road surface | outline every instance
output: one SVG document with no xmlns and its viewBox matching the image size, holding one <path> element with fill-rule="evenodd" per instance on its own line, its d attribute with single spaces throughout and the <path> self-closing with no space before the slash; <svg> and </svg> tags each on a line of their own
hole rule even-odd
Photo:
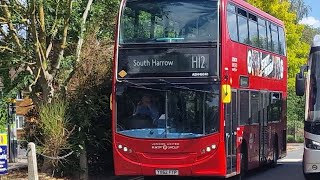
<svg viewBox="0 0 320 180">
<path fill-rule="evenodd" d="M 283 159 L 279 160 L 278 165 L 277 167 L 273 168 L 262 168 L 249 173 L 246 177 L 242 178 L 242 180 L 288 180 L 286 179 L 293 180 L 304 180 L 302 169 L 302 165 L 303 145 L 301 144 L 296 144 L 294 145 L 290 145 L 290 148 L 288 148 L 288 152 L 286 157 Z M 143 180 L 143 177 L 110 177 L 104 179 L 108 180 Z M 209 180 L 214 180 L 214 178 L 200 178 L 202 179 Z M 193 178 L 188 178 L 189 179 L 200 179 L 195 177 Z M 176 179 L 185 179 L 187 180 L 187 178 L 178 178 Z"/>
<path fill-rule="evenodd" d="M 288 180 L 286 179 L 295 180 L 304 180 L 302 169 L 303 144 L 298 144 L 300 145 L 295 145 L 292 150 L 288 150 L 287 156 L 283 159 L 278 161 L 278 165 L 276 168 L 268 169 L 263 170 L 263 169 L 257 171 L 248 175 L 249 176 L 243 179 L 248 180 Z"/>
</svg>

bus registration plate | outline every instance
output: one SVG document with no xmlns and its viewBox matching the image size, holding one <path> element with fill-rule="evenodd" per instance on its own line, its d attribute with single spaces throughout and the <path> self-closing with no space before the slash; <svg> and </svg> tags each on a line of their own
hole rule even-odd
<svg viewBox="0 0 320 180">
<path fill-rule="evenodd" d="M 167 170 L 161 169 L 163 170 L 155 170 L 155 174 L 158 175 L 179 175 L 179 170 Z"/>
</svg>

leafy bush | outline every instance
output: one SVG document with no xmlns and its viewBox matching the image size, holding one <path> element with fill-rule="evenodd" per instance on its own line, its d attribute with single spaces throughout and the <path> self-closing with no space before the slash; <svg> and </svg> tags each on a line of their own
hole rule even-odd
<svg viewBox="0 0 320 180">
<path fill-rule="evenodd" d="M 287 142 L 290 143 L 294 143 L 295 142 L 294 137 L 293 135 L 287 135 Z"/>
<path fill-rule="evenodd" d="M 75 154 L 73 154 L 74 158 L 69 163 L 65 170 L 70 171 L 65 173 L 73 173 L 83 170 L 79 163 L 84 161 L 88 162 L 88 168 L 89 174 L 100 174 L 112 172 L 113 166 L 111 124 L 111 116 L 109 106 L 109 98 L 111 91 L 111 76 L 112 68 L 113 46 L 111 42 L 106 40 L 104 41 L 98 40 L 96 36 L 97 32 L 94 31 L 89 34 L 86 37 L 82 52 L 82 63 L 75 73 L 69 84 L 68 83 L 67 99 L 70 105 L 69 109 L 71 116 L 71 123 L 76 126 L 77 131 L 75 131 L 71 138 Z M 85 153 L 87 158 L 87 160 L 81 159 Z"/>
<path fill-rule="evenodd" d="M 296 143 L 303 143 L 304 141 L 304 137 L 298 136 L 300 137 L 297 137 Z"/>
<path fill-rule="evenodd" d="M 4 101 L 0 99 L 0 133 L 5 133 L 6 131 L 6 126 L 8 117 L 7 116 L 7 105 Z"/>
<path fill-rule="evenodd" d="M 290 143 L 303 143 L 304 141 L 304 137 L 300 136 L 297 137 L 296 140 L 295 140 L 293 135 L 287 135 L 287 142 Z"/>
<path fill-rule="evenodd" d="M 27 115 L 27 119 L 25 131 L 27 132 L 25 138 L 28 142 L 32 141 L 36 144 L 37 152 L 42 155 L 39 156 L 42 166 L 41 170 L 51 174 L 59 169 L 59 163 L 64 163 L 63 159 L 58 159 L 58 157 L 68 154 L 71 150 L 72 144 L 70 144 L 69 139 L 73 132 L 75 128 L 71 128 L 69 123 L 70 121 L 70 117 L 67 111 L 68 104 L 62 100 L 55 100 L 49 104 L 40 104 L 37 109 L 31 109 Z M 54 157 L 52 158 L 46 158 L 48 157 Z"/>
</svg>

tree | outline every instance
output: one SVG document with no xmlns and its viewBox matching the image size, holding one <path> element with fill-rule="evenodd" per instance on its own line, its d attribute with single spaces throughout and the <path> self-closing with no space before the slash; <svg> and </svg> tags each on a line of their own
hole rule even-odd
<svg viewBox="0 0 320 180">
<path fill-rule="evenodd" d="M 303 18 L 308 16 L 310 11 L 311 11 L 311 7 L 305 4 L 306 3 L 302 0 L 290 0 L 290 11 L 295 13 L 297 18 L 297 22 L 298 22 L 303 19 Z"/>
<path fill-rule="evenodd" d="M 86 22 L 93 0 L 83 1 L 68 0 L 64 1 L 54 0 L 49 1 L 37 0 L 22 1 L 12 0 L 1 0 L 0 4 L 0 49 L 2 62 L 1 63 L 0 77 L 2 78 L 5 88 L 5 92 L 10 93 L 16 92 L 19 89 L 24 89 L 28 91 L 34 103 L 38 103 L 43 101 L 50 103 L 57 93 L 55 92 L 64 92 L 64 89 L 79 62 Z M 76 48 L 76 52 L 71 50 Z M 78 14 L 82 14 L 81 18 Z M 85 7 L 83 9 L 78 7 Z"/>
<path fill-rule="evenodd" d="M 43 112 L 44 104 L 51 103 L 55 97 L 65 96 L 66 89 L 68 82 L 71 78 L 79 65 L 86 25 L 86 21 L 89 15 L 93 0 L 68 0 L 64 1 L 56 0 L 51 0 L 47 1 L 41 0 L 29 0 L 25 1 L 11 0 L 2 0 L 0 3 L 0 42 L 1 62 L 0 77 L 4 85 L 4 91 L 6 96 L 11 96 L 21 89 L 28 91 L 39 112 Z M 59 141 L 61 138 L 67 140 L 62 133 L 61 137 L 50 136 L 59 140 L 53 141 L 53 139 L 45 140 L 43 144 L 38 145 L 44 149 L 49 146 L 51 142 L 59 142 L 55 146 L 56 150 L 52 151 L 47 150 L 49 156 L 56 156 L 64 147 L 65 142 Z M 45 121 L 42 115 L 40 125 L 41 136 L 45 136 L 48 128 L 41 125 Z M 48 158 L 44 158 L 43 168 L 48 172 L 52 171 Z M 62 132 L 68 132 L 66 122 L 59 127 Z M 52 114 L 51 120 L 58 120 L 64 118 L 56 114 Z M 66 108 L 66 106 L 62 106 L 59 108 Z M 55 123 L 48 123 L 49 126 Z"/>
<path fill-rule="evenodd" d="M 5 95 L 11 96 L 21 89 L 25 89 L 30 92 L 32 99 L 36 106 L 43 104 L 52 102 L 53 97 L 59 96 L 63 96 L 76 107 L 81 107 L 86 109 L 76 109 L 81 114 L 72 114 L 70 124 L 75 126 L 80 131 L 73 132 L 71 140 L 78 146 L 73 148 L 76 161 L 85 159 L 87 144 L 91 145 L 98 144 L 98 141 L 105 141 L 106 138 L 95 139 L 88 135 L 89 130 L 92 134 L 98 123 L 90 121 L 98 119 L 95 116 L 101 116 L 103 121 L 99 121 L 101 130 L 105 129 L 104 134 L 109 134 L 108 126 L 101 126 L 101 122 L 105 125 L 111 124 L 109 121 L 109 111 L 104 104 L 108 102 L 109 95 L 103 94 L 111 89 L 110 85 L 110 69 L 105 69 L 91 72 L 87 69 L 83 70 L 83 66 L 87 64 L 100 67 L 111 67 L 110 57 L 112 57 L 112 41 L 108 42 L 112 36 L 113 39 L 115 19 L 118 10 L 119 0 L 68 0 L 64 1 L 58 0 L 27 0 L 26 3 L 22 4 L 15 0 L 1 1 L 0 10 L 0 54 L 1 64 L 0 75 L 5 85 Z M 82 103 L 88 103 L 87 99 L 94 99 L 99 102 L 103 99 L 102 105 L 96 107 L 94 112 Z M 96 153 L 94 149 L 90 148 L 89 153 L 89 158 L 96 160 Z M 35 134 L 41 136 L 42 129 L 38 126 Z M 87 97 L 87 93 L 80 93 L 85 88 L 91 92 Z M 86 79 L 86 74 L 92 78 L 83 82 L 82 78 Z M 72 94 L 73 90 L 79 92 L 78 96 Z M 8 12 L 9 15 L 2 17 L 3 12 Z M 102 93 L 96 94 L 95 88 Z M 104 77 L 96 79 L 98 74 Z M 95 48 L 90 48 L 91 42 Z M 103 79 L 106 83 L 100 83 Z M 79 99 L 79 105 L 75 100 Z M 83 53 L 82 45 L 85 48 Z M 95 106 L 95 103 L 89 105 Z M 98 63 L 106 63 L 102 65 Z"/>
<path fill-rule="evenodd" d="M 306 25 L 305 26 L 305 27 L 303 31 L 302 40 L 302 42 L 305 42 L 310 45 L 312 44 L 314 36 L 317 34 L 320 34 L 320 29 L 318 28 L 314 28 L 310 26 Z"/>
</svg>

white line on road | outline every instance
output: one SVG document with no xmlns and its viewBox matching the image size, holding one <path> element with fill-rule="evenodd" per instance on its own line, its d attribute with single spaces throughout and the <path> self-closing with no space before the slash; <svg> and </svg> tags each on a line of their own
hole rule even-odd
<svg viewBox="0 0 320 180">
<path fill-rule="evenodd" d="M 145 179 L 141 176 L 138 176 L 140 177 L 136 177 L 129 180 L 141 180 Z"/>
<path fill-rule="evenodd" d="M 292 162 L 302 162 L 302 159 L 281 159 L 283 160 L 279 160 L 277 161 L 281 163 Z"/>
</svg>

